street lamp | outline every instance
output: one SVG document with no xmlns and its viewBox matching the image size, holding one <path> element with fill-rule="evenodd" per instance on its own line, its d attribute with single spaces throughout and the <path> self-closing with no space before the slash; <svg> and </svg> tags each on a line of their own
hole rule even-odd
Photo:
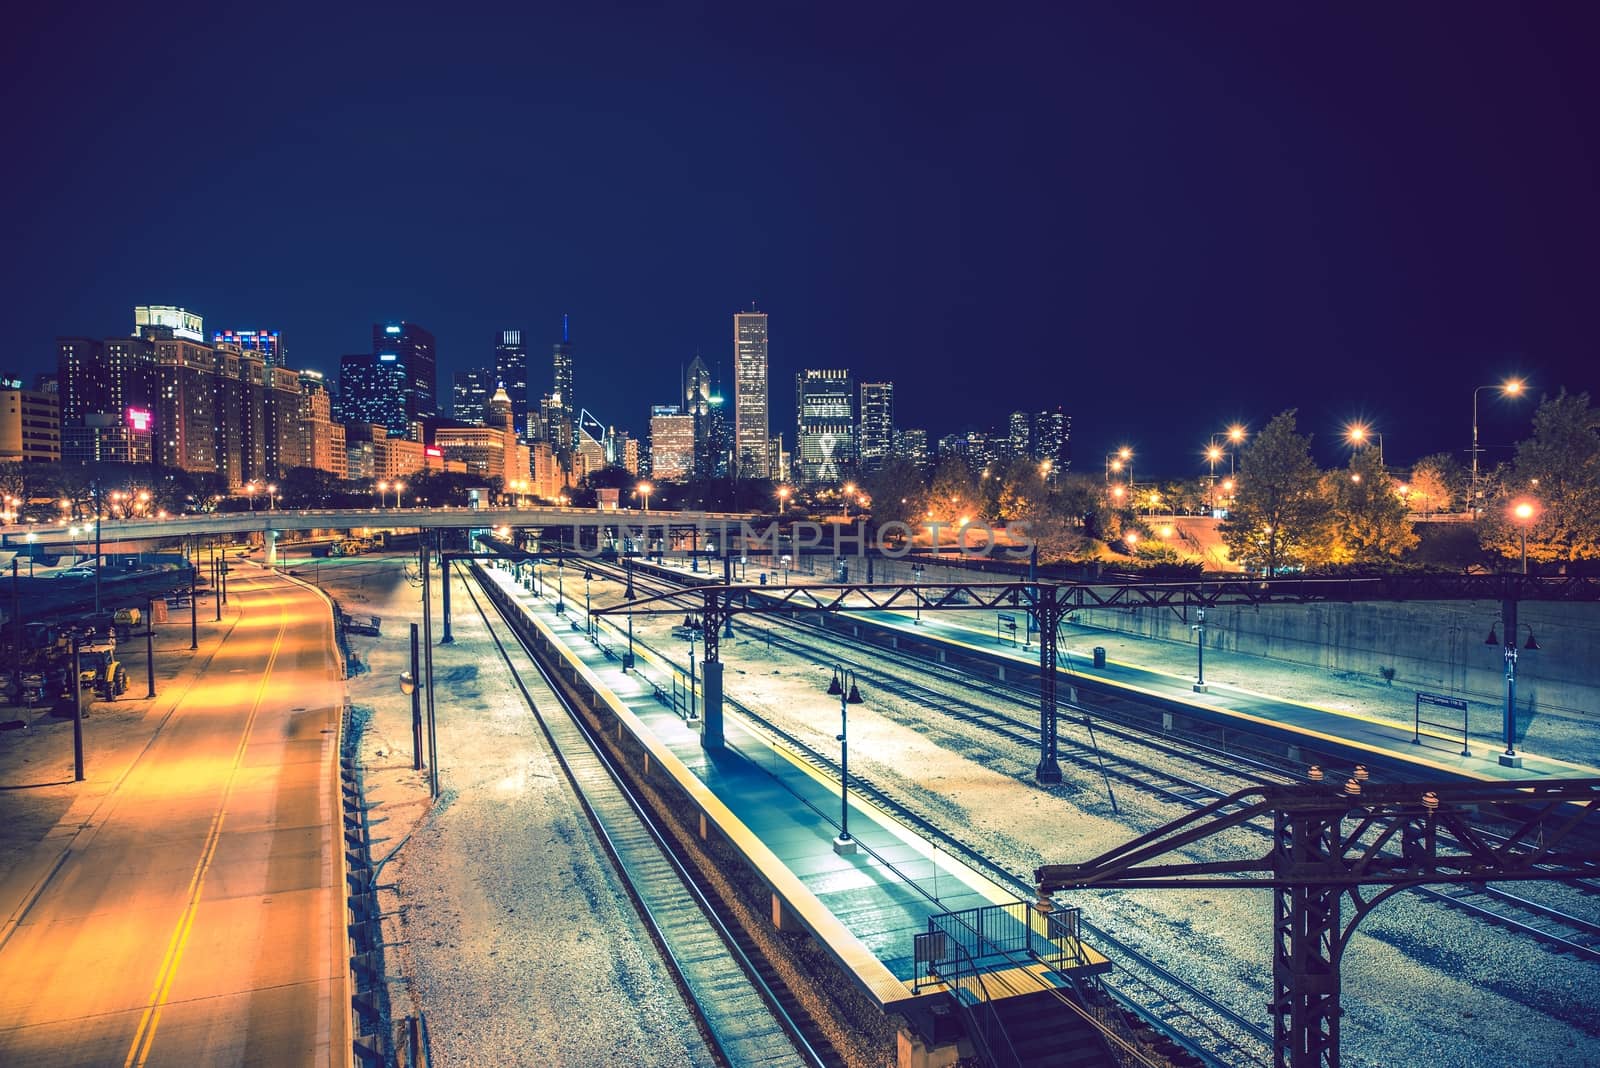
<svg viewBox="0 0 1600 1068">
<path fill-rule="evenodd" d="M 256 485 L 253 481 L 243 487 L 249 501 L 250 506 L 250 510 L 253 514 L 255 501 Z"/>
<path fill-rule="evenodd" d="M 590 595 L 590 584 L 593 574 L 586 568 L 583 574 L 585 585 L 585 635 L 592 637 L 594 632 L 592 619 Z"/>
<path fill-rule="evenodd" d="M 269 498 L 269 510 L 275 510 L 275 501 L 278 490 L 276 484 L 270 483 L 265 487 Z"/>
<path fill-rule="evenodd" d="M 787 502 L 793 491 L 788 486 L 781 486 L 776 490 L 780 505 L 780 514 L 785 513 L 787 508 Z"/>
<path fill-rule="evenodd" d="M 402 507 L 401 496 L 406 487 L 406 483 L 402 481 L 396 481 L 393 485 L 396 495 L 396 504 L 395 506 L 397 510 Z"/>
<path fill-rule="evenodd" d="M 923 600 L 923 595 L 920 587 L 925 569 L 923 564 L 915 562 L 910 565 L 915 588 L 916 601 L 914 625 L 920 625 L 920 611 Z"/>
<path fill-rule="evenodd" d="M 641 481 L 636 488 L 636 493 L 643 498 L 643 510 L 649 512 L 649 497 L 654 488 L 652 483 L 645 481 Z"/>
<path fill-rule="evenodd" d="M 1208 447 L 1205 454 L 1209 467 L 1210 507 L 1214 514 L 1216 510 L 1216 480 L 1215 467 L 1217 462 L 1222 458 L 1224 451 L 1213 441 Z"/>
<path fill-rule="evenodd" d="M 1497 385 L 1488 385 L 1477 387 L 1473 390 L 1471 466 L 1471 487 L 1475 490 L 1479 475 L 1479 456 L 1482 450 L 1479 445 L 1478 406 L 1478 394 L 1486 389 L 1497 389 L 1505 396 L 1518 397 L 1526 387 L 1522 380 L 1513 378 Z"/>
<path fill-rule="evenodd" d="M 558 576 L 558 595 L 555 610 L 558 614 L 564 614 L 565 610 L 564 597 L 564 560 L 559 554 L 558 548 L 557 568 Z"/>
<path fill-rule="evenodd" d="M 841 746 L 841 832 L 833 842 L 834 853 L 842 855 L 855 853 L 858 846 L 848 830 L 848 768 L 847 707 L 851 704 L 860 704 L 864 702 L 857 685 L 853 669 L 835 664 L 832 680 L 825 691 L 840 698 L 841 720 L 841 731 L 836 739 Z"/>
<path fill-rule="evenodd" d="M 1515 696 L 1516 664 L 1518 659 L 1517 636 L 1522 628 L 1528 628 L 1528 638 L 1523 647 L 1523 651 L 1538 651 L 1540 647 L 1536 640 L 1531 627 L 1527 624 L 1514 622 L 1516 601 L 1512 599 L 1505 602 L 1511 613 L 1508 617 L 1502 617 L 1502 621 L 1511 620 L 1507 622 L 1505 640 L 1503 645 L 1505 696 L 1503 719 L 1504 723 L 1505 752 L 1498 758 L 1501 765 L 1514 767 L 1521 766 L 1521 759 L 1514 750 Z M 1491 646 L 1502 645 L 1492 623 L 1484 644 Z"/>
<path fill-rule="evenodd" d="M 843 516 L 845 523 L 849 523 L 849 505 L 851 496 L 855 495 L 856 489 L 854 482 L 845 484 L 842 491 L 843 495 Z"/>
<path fill-rule="evenodd" d="M 389 487 L 387 480 L 381 480 L 376 483 L 376 489 L 378 496 L 378 507 L 382 509 L 384 497 Z"/>
<path fill-rule="evenodd" d="M 1192 690 L 1198 693 L 1207 693 L 1207 687 L 1204 676 L 1204 662 L 1205 612 L 1203 608 L 1197 608 L 1197 622 L 1190 627 L 1196 636 L 1197 660 L 1197 678 Z"/>
<path fill-rule="evenodd" d="M 1521 561 L 1521 574 L 1528 575 L 1527 551 L 1526 544 L 1528 528 L 1537 517 L 1538 511 L 1536 502 L 1525 499 L 1515 503 L 1511 510 L 1511 516 L 1518 526 L 1520 535 Z"/>
<path fill-rule="evenodd" d="M 1359 423 L 1355 423 L 1346 427 L 1346 441 L 1358 448 L 1370 445 L 1371 439 L 1376 438 L 1378 447 L 1378 456 L 1380 467 L 1384 462 L 1383 436 L 1381 432 L 1373 431 L 1369 426 Z"/>
<path fill-rule="evenodd" d="M 694 626 L 686 627 L 688 634 L 689 654 L 688 658 L 689 666 L 689 722 L 695 721 L 698 716 L 696 704 L 695 642 L 698 635 Z"/>
</svg>

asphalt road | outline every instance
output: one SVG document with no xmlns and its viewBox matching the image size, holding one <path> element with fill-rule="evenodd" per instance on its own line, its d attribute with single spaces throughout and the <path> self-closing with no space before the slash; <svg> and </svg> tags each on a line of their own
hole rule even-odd
<svg viewBox="0 0 1600 1068">
<path fill-rule="evenodd" d="M 230 576 L 229 595 L 243 616 L 122 781 L 76 832 L 68 853 L 0 950 L 0 1065 L 343 1065 L 348 1057 L 348 1012 L 335 765 L 342 688 L 327 606 L 315 593 L 252 567 L 240 567 Z"/>
</svg>

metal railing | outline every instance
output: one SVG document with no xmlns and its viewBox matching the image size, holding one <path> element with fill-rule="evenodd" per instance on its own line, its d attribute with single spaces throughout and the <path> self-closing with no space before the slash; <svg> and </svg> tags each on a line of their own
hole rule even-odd
<svg viewBox="0 0 1600 1068">
<path fill-rule="evenodd" d="M 1041 911 L 1032 902 L 1020 901 L 943 913 L 929 917 L 927 932 L 914 936 L 914 990 L 938 981 L 953 985 L 968 975 L 1033 962 L 1058 972 L 1088 964 L 1079 933 L 1079 908 L 1072 907 Z"/>
</svg>

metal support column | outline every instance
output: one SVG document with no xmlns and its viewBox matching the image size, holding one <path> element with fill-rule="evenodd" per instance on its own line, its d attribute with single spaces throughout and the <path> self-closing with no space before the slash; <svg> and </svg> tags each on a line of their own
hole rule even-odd
<svg viewBox="0 0 1600 1068">
<path fill-rule="evenodd" d="M 413 752 L 414 756 L 413 770 L 422 770 L 423 763 L 422 684 L 419 659 L 420 625 L 414 622 L 410 624 L 410 661 L 412 682 L 411 705 Z"/>
<path fill-rule="evenodd" d="M 1275 820 L 1274 871 L 1280 882 L 1274 893 L 1274 991 L 1271 1009 L 1274 1015 L 1274 1051 L 1276 1068 L 1338 1068 L 1339 1058 L 1340 977 L 1338 964 L 1341 951 L 1340 902 L 1346 888 L 1333 881 L 1344 872 L 1341 830 L 1342 814 L 1339 810 L 1278 811 Z"/>
<path fill-rule="evenodd" d="M 451 596 L 450 569 L 441 552 L 442 616 L 442 633 L 440 644 L 453 644 L 451 625 Z"/>
<path fill-rule="evenodd" d="M 1057 715 L 1057 643 L 1060 623 L 1064 615 L 1064 608 L 1058 601 L 1057 587 L 1034 585 L 1034 612 L 1039 628 L 1040 682 L 1040 756 L 1035 775 L 1037 782 L 1061 783 L 1062 775 L 1058 760 Z"/>
<path fill-rule="evenodd" d="M 722 667 L 719 658 L 719 641 L 725 610 L 721 597 L 713 590 L 707 590 L 702 615 L 704 650 L 703 668 L 702 747 L 706 749 L 720 749 L 724 745 Z"/>
</svg>

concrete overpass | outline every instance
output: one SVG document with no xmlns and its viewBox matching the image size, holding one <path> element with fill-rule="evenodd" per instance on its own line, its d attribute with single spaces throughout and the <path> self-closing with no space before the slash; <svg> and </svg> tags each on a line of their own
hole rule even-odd
<svg viewBox="0 0 1600 1068">
<path fill-rule="evenodd" d="M 495 527 L 597 529 L 621 526 L 681 529 L 715 528 L 724 523 L 732 526 L 758 518 L 755 513 L 627 510 L 557 507 L 477 509 L 444 507 L 432 508 L 260 509 L 255 511 L 180 515 L 163 518 L 101 519 L 98 538 L 103 546 L 122 542 L 261 533 L 267 546 L 269 567 L 279 532 L 287 531 L 380 529 L 385 530 L 455 529 Z M 55 548 L 75 546 L 79 553 L 92 554 L 96 534 L 92 520 L 82 522 L 11 528 L 0 531 L 0 548 L 18 548 L 29 543 Z"/>
</svg>

